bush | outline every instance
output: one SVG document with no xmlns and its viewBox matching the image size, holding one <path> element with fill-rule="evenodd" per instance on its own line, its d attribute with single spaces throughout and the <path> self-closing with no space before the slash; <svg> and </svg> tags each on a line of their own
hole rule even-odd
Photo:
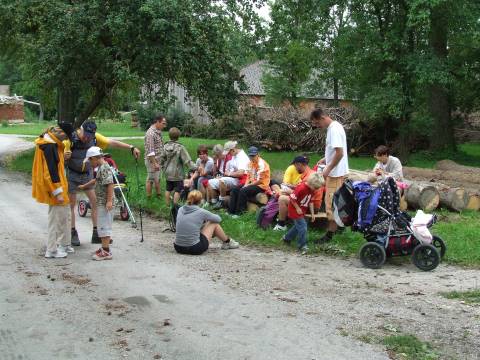
<svg viewBox="0 0 480 360">
<path fill-rule="evenodd" d="M 7 127 L 9 126 L 9 122 L 6 120 L 2 120 L 1 122 L 1 126 L 3 127 Z"/>
</svg>

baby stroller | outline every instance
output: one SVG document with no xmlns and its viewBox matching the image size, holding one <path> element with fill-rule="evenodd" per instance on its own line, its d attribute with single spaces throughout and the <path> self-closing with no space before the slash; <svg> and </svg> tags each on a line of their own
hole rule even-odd
<svg viewBox="0 0 480 360">
<path fill-rule="evenodd" d="M 130 214 L 129 210 L 128 205 L 122 194 L 128 195 L 128 189 L 126 179 L 126 175 L 119 171 L 117 166 L 115 162 L 109 154 L 104 154 L 104 159 L 110 166 L 116 175 L 116 179 L 118 179 L 118 184 L 115 180 L 114 190 L 115 202 L 116 206 L 119 210 L 121 220 L 126 221 L 130 220 Z M 87 214 L 89 209 L 91 209 L 91 206 L 88 200 L 83 199 L 78 202 L 78 208 L 77 206 L 78 213 L 81 217 L 85 217 Z"/>
<path fill-rule="evenodd" d="M 437 236 L 432 236 L 429 230 L 437 221 L 436 215 L 426 214 L 419 210 L 413 220 L 408 213 L 399 210 L 400 197 L 397 186 L 393 178 L 389 178 L 374 188 L 370 183 L 346 181 L 344 185 L 335 193 L 333 204 L 335 220 L 339 226 L 351 226 L 353 231 L 362 232 L 367 243 L 362 246 L 359 252 L 360 260 L 364 266 L 374 269 L 380 268 L 385 262 L 387 257 L 411 255 L 414 265 L 424 271 L 430 271 L 437 267 L 446 251 L 446 246 L 443 240 Z"/>
</svg>

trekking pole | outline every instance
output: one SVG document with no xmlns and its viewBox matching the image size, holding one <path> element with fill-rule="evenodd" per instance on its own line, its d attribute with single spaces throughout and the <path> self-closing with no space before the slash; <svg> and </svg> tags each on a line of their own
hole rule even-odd
<svg viewBox="0 0 480 360">
<path fill-rule="evenodd" d="M 142 215 L 143 211 L 141 201 L 139 204 L 139 211 L 140 223 L 141 237 L 141 241 L 139 242 L 144 242 L 143 226 L 143 222 Z M 136 179 L 137 181 L 137 190 L 140 194 L 141 189 L 140 188 L 139 172 L 138 167 L 138 158 L 135 158 Z"/>
<path fill-rule="evenodd" d="M 135 229 L 137 226 L 135 218 L 130 208 L 127 200 L 124 193 L 123 194 L 121 183 L 120 183 L 116 173 L 115 169 L 109 165 L 110 170 L 113 176 L 118 189 L 119 189 L 122 199 L 123 203 L 125 206 L 130 217 L 132 224 L 132 225 Z"/>
</svg>

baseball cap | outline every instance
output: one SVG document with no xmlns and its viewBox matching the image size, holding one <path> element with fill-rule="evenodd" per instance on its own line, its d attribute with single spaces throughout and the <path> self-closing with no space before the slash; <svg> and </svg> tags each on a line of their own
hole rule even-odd
<svg viewBox="0 0 480 360">
<path fill-rule="evenodd" d="M 89 158 L 99 156 L 104 156 L 103 152 L 99 147 L 95 146 L 91 147 L 87 150 L 86 155 L 85 161 L 87 161 Z"/>
<path fill-rule="evenodd" d="M 258 155 L 259 151 L 257 147 L 253 146 L 251 146 L 250 148 L 249 146 L 248 152 L 248 156 L 254 156 Z"/>
<path fill-rule="evenodd" d="M 238 142 L 236 141 L 229 141 L 225 143 L 224 148 L 223 154 L 225 154 L 225 155 L 230 151 L 232 150 L 237 146 Z"/>
<path fill-rule="evenodd" d="M 292 163 L 293 164 L 297 163 L 308 164 L 308 159 L 304 156 L 299 156 L 295 157 Z"/>
<path fill-rule="evenodd" d="M 92 138 L 95 136 L 96 131 L 97 127 L 94 121 L 85 121 L 81 126 L 84 132 L 84 135 L 91 139 Z"/>
</svg>

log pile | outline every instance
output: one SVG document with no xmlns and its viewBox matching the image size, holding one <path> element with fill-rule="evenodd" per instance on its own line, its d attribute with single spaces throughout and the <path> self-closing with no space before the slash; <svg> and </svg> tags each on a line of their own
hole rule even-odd
<svg viewBox="0 0 480 360">
<path fill-rule="evenodd" d="M 470 167 L 461 165 L 449 160 L 442 160 L 437 163 L 435 169 L 428 169 L 408 167 L 404 167 L 404 177 L 410 180 L 404 180 L 408 187 L 402 196 L 400 207 L 402 210 L 408 208 L 413 210 L 420 209 L 430 212 L 440 207 L 456 212 L 460 212 L 466 209 L 476 211 L 480 210 L 480 168 Z M 373 173 L 355 170 L 351 170 L 349 176 L 352 181 L 366 181 L 372 183 L 376 183 L 376 178 Z"/>
</svg>

